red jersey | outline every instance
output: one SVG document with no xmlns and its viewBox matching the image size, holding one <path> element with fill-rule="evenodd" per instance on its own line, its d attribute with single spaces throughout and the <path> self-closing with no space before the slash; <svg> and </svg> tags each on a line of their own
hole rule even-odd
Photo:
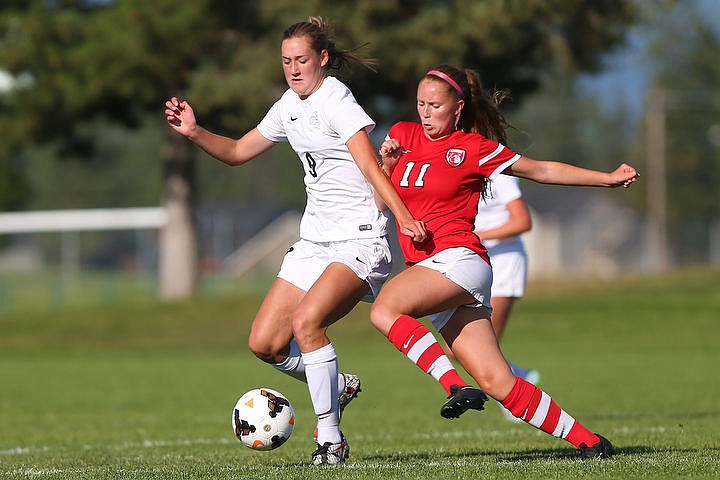
<svg viewBox="0 0 720 480">
<path fill-rule="evenodd" d="M 420 245 L 404 235 L 399 235 L 399 243 L 408 265 L 414 264 L 448 248 L 463 246 L 471 249 L 483 257 L 489 263 L 487 252 L 473 232 L 484 177 L 492 179 L 521 157 L 503 145 L 479 134 L 456 131 L 445 137 L 435 140 L 427 138 L 420 124 L 413 122 L 398 122 L 390 130 L 386 137 L 396 139 L 405 151 L 398 161 L 391 175 L 392 183 L 414 218 L 425 222 L 428 232 L 428 239 Z"/>
</svg>

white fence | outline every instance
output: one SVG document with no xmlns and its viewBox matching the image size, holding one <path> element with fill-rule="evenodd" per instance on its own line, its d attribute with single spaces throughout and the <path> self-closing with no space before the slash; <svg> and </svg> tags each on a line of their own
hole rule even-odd
<svg viewBox="0 0 720 480">
<path fill-rule="evenodd" d="M 80 268 L 80 244 L 78 232 L 84 231 L 161 229 L 166 225 L 168 218 L 166 210 L 160 207 L 140 207 L 138 208 L 101 209 L 79 209 L 0 213 L 0 234 L 19 234 L 59 232 L 61 236 L 61 248 L 60 252 L 62 276 L 64 282 L 72 281 L 75 277 Z"/>
<path fill-rule="evenodd" d="M 143 207 L 141 208 L 104 209 L 60 210 L 0 213 L 0 234 L 12 234 L 46 232 L 62 232 L 100 230 L 161 228 L 167 223 L 167 213 L 163 207 Z"/>
</svg>

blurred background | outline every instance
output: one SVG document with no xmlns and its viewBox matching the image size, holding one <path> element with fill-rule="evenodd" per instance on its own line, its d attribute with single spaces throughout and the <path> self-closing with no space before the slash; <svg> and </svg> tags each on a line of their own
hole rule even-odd
<svg viewBox="0 0 720 480">
<path fill-rule="evenodd" d="M 137 298 L 181 299 L 196 295 L 262 289 L 275 274 L 285 250 L 297 237 L 299 220 L 305 201 L 301 170 L 294 152 L 285 144 L 242 167 L 230 168 L 211 158 L 167 127 L 163 113 L 165 100 L 174 95 L 190 101 L 202 126 L 236 138 L 255 126 L 285 89 L 278 48 L 284 27 L 318 14 L 332 21 L 339 46 L 380 60 L 378 73 L 357 68 L 340 74 L 377 123 L 373 139 L 378 145 L 393 122 L 415 117 L 414 98 L 418 78 L 433 65 L 448 63 L 478 70 L 486 89 L 509 89 L 512 97 L 502 107 L 512 126 L 509 147 L 532 158 L 556 160 L 607 171 L 626 161 L 643 173 L 631 190 L 541 186 L 522 180 L 522 186 L 533 215 L 534 229 L 526 235 L 531 278 L 607 276 L 720 264 L 720 35 L 718 0 L 650 1 L 633 0 L 419 1 L 395 0 L 323 1 L 117 0 L 3 0 L 0 11 L 0 311 L 126 301 Z"/>
</svg>

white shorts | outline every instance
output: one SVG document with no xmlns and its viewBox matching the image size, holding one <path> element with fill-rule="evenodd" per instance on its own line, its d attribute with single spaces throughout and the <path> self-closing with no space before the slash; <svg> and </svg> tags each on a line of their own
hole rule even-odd
<svg viewBox="0 0 720 480">
<path fill-rule="evenodd" d="M 331 263 L 336 262 L 346 265 L 361 279 L 368 283 L 371 290 L 362 301 L 372 302 L 391 273 L 392 268 L 391 251 L 386 237 L 330 242 L 313 242 L 302 239 L 292 245 L 286 253 L 277 276 L 289 282 L 307 292 Z"/>
<path fill-rule="evenodd" d="M 464 306 L 468 307 L 484 307 L 491 308 L 490 299 L 493 276 L 493 271 L 486 261 L 476 253 L 465 247 L 456 247 L 444 250 L 416 264 L 428 268 L 435 270 L 443 274 L 449 279 L 467 291 L 475 298 L 476 302 Z M 427 316 L 438 331 L 442 329 L 457 309 L 457 307 Z"/>
<path fill-rule="evenodd" d="M 496 297 L 508 297 L 519 298 L 523 296 L 526 284 L 527 272 L 527 256 L 524 251 L 507 251 L 490 255 L 493 273 L 492 295 Z"/>
</svg>

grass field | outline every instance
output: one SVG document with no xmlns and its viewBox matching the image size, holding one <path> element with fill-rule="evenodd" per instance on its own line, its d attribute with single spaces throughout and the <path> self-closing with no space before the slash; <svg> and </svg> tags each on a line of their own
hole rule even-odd
<svg viewBox="0 0 720 480">
<path fill-rule="evenodd" d="M 496 404 L 488 404 L 485 412 L 467 412 L 460 420 L 446 421 L 437 414 L 445 393 L 429 376 L 424 375 L 369 326 L 365 304 L 330 330 L 343 368 L 361 375 L 364 390 L 346 412 L 342 425 L 352 447 L 350 461 L 338 467 L 309 467 L 314 419 L 305 386 L 254 359 L 245 348 L 249 325 L 261 298 L 256 294 L 207 296 L 188 302 L 161 305 L 150 300 L 124 305 L 80 307 L 49 313 L 34 310 L 0 313 L 0 478 L 7 479 L 297 479 L 631 478 L 720 478 L 720 383 L 716 367 L 720 362 L 720 271 L 694 270 L 660 276 L 624 278 L 605 281 L 532 282 L 527 297 L 518 305 L 503 345 L 509 359 L 541 370 L 543 387 L 567 412 L 613 441 L 618 453 L 611 461 L 579 461 L 572 446 L 525 425 L 506 422 Z M 260 386 L 274 387 L 291 398 L 298 418 L 294 434 L 281 449 L 270 452 L 250 452 L 235 439 L 230 427 L 230 409 L 245 390 Z"/>
</svg>

